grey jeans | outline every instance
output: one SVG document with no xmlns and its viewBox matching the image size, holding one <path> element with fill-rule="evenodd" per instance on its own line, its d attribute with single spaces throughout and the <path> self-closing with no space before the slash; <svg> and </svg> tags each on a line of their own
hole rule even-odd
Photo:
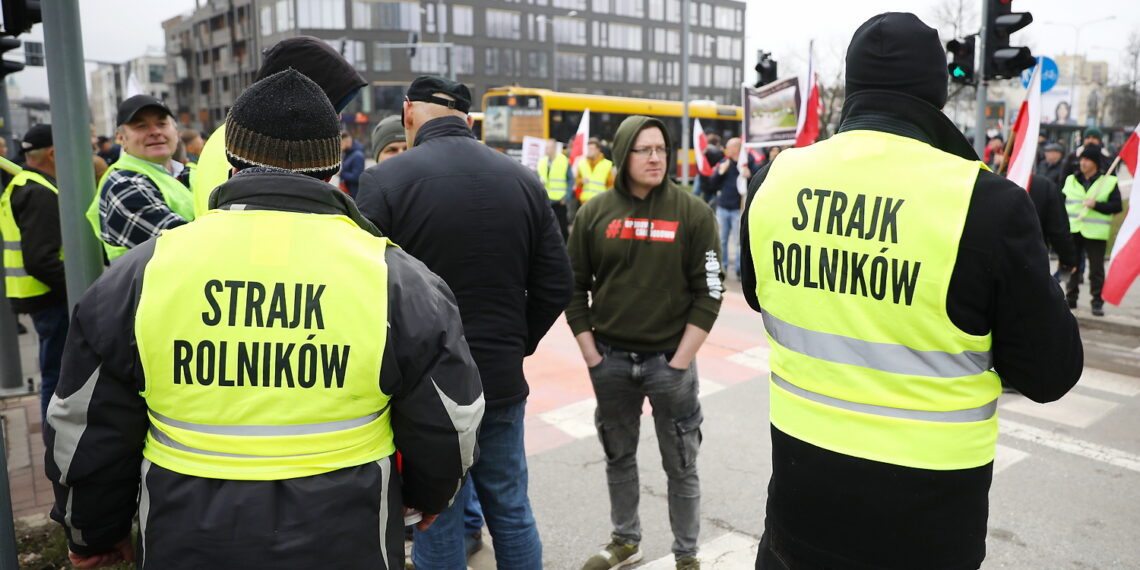
<svg viewBox="0 0 1140 570">
<path fill-rule="evenodd" d="M 702 412 L 698 398 L 698 385 L 695 359 L 686 371 L 669 367 L 664 355 L 645 356 L 598 345 L 604 360 L 588 370 L 598 403 L 595 422 L 605 456 L 614 537 L 635 545 L 642 539 L 638 513 L 639 497 L 639 481 L 636 455 L 639 438 L 640 418 L 644 401 L 647 396 L 651 405 L 663 467 L 668 478 L 668 503 L 670 523 L 674 538 L 672 549 L 676 558 L 696 555 L 700 521 L 700 488 L 696 462 L 701 439 Z"/>
</svg>

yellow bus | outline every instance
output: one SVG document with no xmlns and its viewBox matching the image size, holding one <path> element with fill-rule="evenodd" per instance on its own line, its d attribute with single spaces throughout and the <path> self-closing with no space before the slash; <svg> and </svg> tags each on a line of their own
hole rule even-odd
<svg viewBox="0 0 1140 570">
<path fill-rule="evenodd" d="M 512 86 L 488 89 L 483 98 L 483 141 L 487 145 L 517 158 L 521 158 L 523 138 L 527 136 L 549 138 L 568 143 L 576 133 L 584 110 L 590 109 L 590 136 L 611 142 L 621 121 L 631 115 L 645 115 L 662 119 L 675 146 L 681 148 L 681 130 L 682 102 L 673 101 L 555 92 L 550 90 Z M 714 132 L 726 138 L 739 135 L 742 118 L 742 108 L 738 106 L 719 105 L 710 101 L 694 101 L 689 104 L 690 118 L 699 118 L 705 132 Z M 691 177 L 696 173 L 691 151 L 688 163 Z M 679 177 L 682 170 L 682 161 L 678 157 L 676 173 Z"/>
</svg>

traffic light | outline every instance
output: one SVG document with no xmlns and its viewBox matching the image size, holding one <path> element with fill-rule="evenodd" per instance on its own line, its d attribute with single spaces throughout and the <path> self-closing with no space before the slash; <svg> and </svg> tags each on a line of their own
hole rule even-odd
<svg viewBox="0 0 1140 570">
<path fill-rule="evenodd" d="M 769 52 L 760 51 L 758 54 L 758 62 L 755 67 L 758 74 L 758 81 L 753 85 L 757 88 L 776 81 L 778 64 L 775 60 L 771 59 Z"/>
<path fill-rule="evenodd" d="M 987 36 L 985 44 L 985 52 L 982 65 L 985 79 L 1000 79 L 1018 77 L 1021 71 L 1034 65 L 1036 61 L 1029 48 L 1018 46 L 1012 48 L 1009 44 L 1011 34 L 1029 25 L 1032 21 L 1032 15 L 1028 12 L 1012 12 L 1012 0 L 987 0 L 988 6 L 986 29 Z"/>
<path fill-rule="evenodd" d="M 42 22 L 41 5 L 41 0 L 3 0 L 2 9 L 4 24 L 4 30 L 7 35 L 16 36 L 30 31 L 34 24 Z"/>
<path fill-rule="evenodd" d="M 971 36 L 961 40 L 952 40 L 948 42 L 946 48 L 952 59 L 948 66 L 949 73 L 951 81 L 958 83 L 969 84 L 974 83 L 975 55 L 975 45 L 976 37 Z"/>
<path fill-rule="evenodd" d="M 24 70 L 25 64 L 4 59 L 0 59 L 0 73 L 0 78 L 6 77 L 7 75 Z M 4 37 L 0 39 L 0 58 L 5 52 L 16 49 L 21 48 L 21 41 L 13 38 Z"/>
</svg>

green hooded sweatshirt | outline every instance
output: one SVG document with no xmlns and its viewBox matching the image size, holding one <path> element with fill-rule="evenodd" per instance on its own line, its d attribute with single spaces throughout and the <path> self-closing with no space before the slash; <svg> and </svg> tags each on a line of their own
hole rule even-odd
<svg viewBox="0 0 1140 570">
<path fill-rule="evenodd" d="M 577 213 L 568 246 L 575 282 L 573 297 L 565 315 L 574 334 L 592 330 L 597 340 L 615 347 L 635 351 L 666 351 L 676 349 L 688 323 L 710 331 L 718 313 L 723 292 L 719 242 L 714 213 L 701 199 L 679 188 L 668 176 L 643 199 L 636 198 L 628 189 L 627 172 L 629 151 L 641 130 L 657 126 L 665 137 L 666 147 L 673 149 L 663 122 L 646 116 L 632 116 L 622 122 L 614 138 L 613 153 L 616 173 L 614 188 L 590 200 Z M 668 153 L 667 168 L 675 164 L 673 151 Z"/>
</svg>

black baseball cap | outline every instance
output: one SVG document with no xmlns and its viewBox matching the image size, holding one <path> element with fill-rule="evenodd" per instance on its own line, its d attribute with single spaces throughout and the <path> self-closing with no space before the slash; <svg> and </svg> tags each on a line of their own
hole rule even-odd
<svg viewBox="0 0 1140 570">
<path fill-rule="evenodd" d="M 144 94 L 140 94 L 131 97 L 123 101 L 118 107 L 116 124 L 120 126 L 130 122 L 139 111 L 145 108 L 151 107 L 158 108 L 167 115 L 173 117 L 173 114 L 164 102 L 152 96 Z"/>
<path fill-rule="evenodd" d="M 409 101 L 417 101 L 428 102 L 440 105 L 467 113 L 471 105 L 471 94 L 468 88 L 460 83 L 436 76 L 420 76 L 411 83 L 407 91 L 406 96 Z M 436 93 L 443 93 L 453 97 L 455 101 L 435 96 Z"/>
<path fill-rule="evenodd" d="M 52 147 L 53 142 L 51 126 L 48 124 L 38 124 L 31 127 L 25 134 L 21 142 L 21 147 L 24 152 L 28 151 Z"/>
</svg>

